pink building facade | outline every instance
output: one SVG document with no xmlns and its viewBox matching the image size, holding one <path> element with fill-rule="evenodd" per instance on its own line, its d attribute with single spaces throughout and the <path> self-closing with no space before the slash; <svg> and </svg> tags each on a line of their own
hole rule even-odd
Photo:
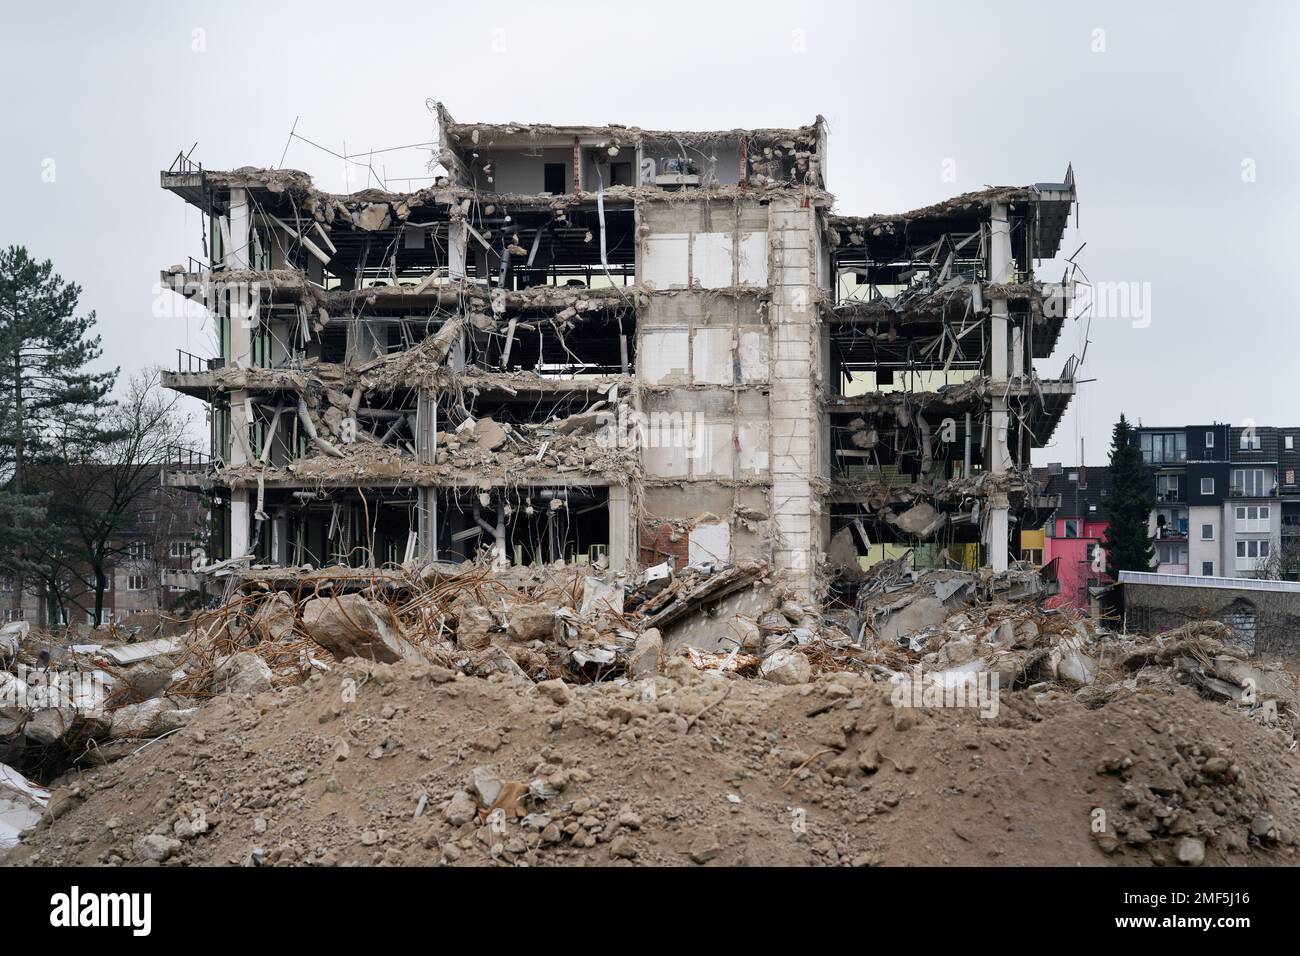
<svg viewBox="0 0 1300 956">
<path fill-rule="evenodd" d="M 1046 527 L 1043 559 L 1045 566 L 1055 560 L 1060 592 L 1046 602 L 1049 607 L 1067 606 L 1087 611 L 1091 604 L 1089 588 L 1106 586 L 1114 582 L 1105 572 L 1103 539 L 1108 526 L 1107 496 L 1110 488 L 1108 467 L 1064 469 L 1049 475 L 1045 490 L 1047 494 L 1060 496 L 1060 505 Z"/>
</svg>

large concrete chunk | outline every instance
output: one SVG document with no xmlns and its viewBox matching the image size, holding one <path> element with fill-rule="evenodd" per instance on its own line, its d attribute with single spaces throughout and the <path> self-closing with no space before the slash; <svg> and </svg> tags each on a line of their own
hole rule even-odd
<svg viewBox="0 0 1300 956">
<path fill-rule="evenodd" d="M 552 608 L 543 604 L 523 605 L 515 608 L 509 613 L 508 632 L 513 641 L 528 642 L 535 640 L 551 640 L 557 638 L 559 621 Z"/>
<path fill-rule="evenodd" d="M 458 611 L 457 617 L 456 642 L 461 649 L 476 650 L 486 647 L 491 641 L 491 633 L 496 627 L 496 622 L 489 610 L 478 604 L 462 606 Z"/>
<path fill-rule="evenodd" d="M 404 638 L 400 622 L 388 606 L 356 594 L 338 596 L 312 599 L 305 605 L 302 614 L 303 628 L 312 639 L 339 659 L 357 657 L 388 663 L 404 660 L 420 660 L 422 655 Z"/>
<path fill-rule="evenodd" d="M 920 538 L 928 538 L 943 524 L 943 517 L 939 515 L 935 508 L 926 502 L 921 502 L 901 514 L 894 517 L 892 523 L 904 534 Z"/>
<path fill-rule="evenodd" d="M 579 611 L 584 617 L 609 610 L 616 614 L 621 614 L 624 609 L 624 588 L 620 582 L 607 582 L 594 577 L 588 577 L 583 580 L 582 594 Z"/>
<path fill-rule="evenodd" d="M 118 665 L 127 666 L 158 656 L 175 653 L 183 647 L 180 639 L 164 637 L 131 644 L 103 647 L 101 653 Z"/>
<path fill-rule="evenodd" d="M 762 677 L 779 684 L 794 685 L 808 683 L 811 677 L 811 664 L 806 656 L 794 650 L 778 650 L 762 662 L 759 670 Z"/>
<path fill-rule="evenodd" d="M 218 667 L 214 676 L 214 689 L 237 694 L 254 694 L 271 690 L 273 674 L 270 668 L 260 657 L 250 652 L 239 652 L 225 659 Z"/>
<path fill-rule="evenodd" d="M 118 676 L 121 683 L 124 687 L 138 695 L 141 700 L 160 696 L 173 681 L 176 669 L 164 659 L 160 661 L 147 661 L 122 670 Z"/>
<path fill-rule="evenodd" d="M 288 592 L 280 591 L 262 604 L 254 615 L 249 628 L 259 640 L 277 642 L 286 641 L 292 637 L 295 624 L 296 603 Z"/>
<path fill-rule="evenodd" d="M 29 740 L 41 745 L 52 745 L 61 739 L 72 729 L 77 716 L 74 708 L 65 705 L 45 708 L 36 711 L 24 727 L 24 733 Z"/>
<path fill-rule="evenodd" d="M 141 703 L 125 706 L 113 711 L 109 736 L 114 739 L 158 736 L 183 725 L 196 712 L 196 708 L 181 709 L 174 700 L 167 698 L 155 698 Z"/>
<path fill-rule="evenodd" d="M 507 441 L 507 435 L 503 428 L 491 418 L 481 418 L 475 424 L 473 430 L 474 439 L 484 450 L 495 451 L 502 447 Z"/>
<path fill-rule="evenodd" d="M 663 648 L 662 634 L 656 629 L 652 628 L 640 633 L 627 663 L 628 676 L 634 680 L 653 677 L 659 672 Z"/>
<path fill-rule="evenodd" d="M 9 849 L 18 843 L 20 833 L 38 824 L 44 809 L 49 803 L 50 791 L 33 783 L 8 765 L 0 763 L 0 850 Z"/>
</svg>

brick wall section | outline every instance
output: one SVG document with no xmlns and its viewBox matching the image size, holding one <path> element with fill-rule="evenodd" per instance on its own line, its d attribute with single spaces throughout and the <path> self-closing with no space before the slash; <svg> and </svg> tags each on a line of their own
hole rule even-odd
<svg viewBox="0 0 1300 956">
<path fill-rule="evenodd" d="M 672 540 L 672 536 L 677 530 L 674 524 L 642 520 L 639 524 L 639 562 L 644 567 L 653 566 L 673 557 L 677 570 L 688 565 L 688 535 L 681 532 L 677 540 Z"/>
</svg>

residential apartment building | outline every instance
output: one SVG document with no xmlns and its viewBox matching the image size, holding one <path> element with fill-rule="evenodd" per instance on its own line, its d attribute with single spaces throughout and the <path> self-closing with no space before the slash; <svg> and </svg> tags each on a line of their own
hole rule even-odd
<svg viewBox="0 0 1300 956">
<path fill-rule="evenodd" d="M 1259 426 L 1241 427 L 1217 424 L 1164 428 L 1138 427 L 1135 438 L 1145 461 L 1152 469 L 1156 485 L 1156 507 L 1151 516 L 1151 529 L 1156 541 L 1156 572 L 1214 577 L 1269 577 L 1294 573 L 1282 558 L 1295 550 L 1296 532 L 1300 530 L 1300 484 L 1296 484 L 1300 461 L 1300 428 Z"/>
<path fill-rule="evenodd" d="M 459 123 L 437 105 L 440 177 L 418 192 L 325 193 L 305 173 L 284 169 L 204 170 L 181 155 L 161 185 L 203 212 L 207 259 L 164 272 L 164 286 L 206 305 L 220 334 L 218 355 L 186 358 L 164 383 L 212 405 L 211 459 L 171 469 L 169 485 L 208 493 L 214 502 L 212 558 L 314 566 L 486 557 L 496 564 L 595 563 L 630 573 L 657 562 L 765 561 L 796 591 L 810 592 L 891 548 L 960 548 L 995 568 L 1006 568 L 1020 528 L 1040 526 L 1046 513 L 1029 476 L 1029 452 L 1047 441 L 1073 393 L 1076 362 L 1044 378 L 1033 367 L 1053 354 L 1070 300 L 1068 286 L 1038 281 L 1035 265 L 1056 255 L 1076 196 L 1074 180 L 974 192 L 910 213 L 853 217 L 835 215 L 825 181 L 825 122 L 785 129 L 658 133 L 629 127 Z"/>
<path fill-rule="evenodd" d="M 206 536 L 206 515 L 200 496 L 158 485 L 139 501 L 117 539 L 111 543 L 112 557 L 103 601 L 104 620 L 122 624 L 134 617 L 173 610 L 179 603 L 203 587 L 204 582 L 191 570 L 195 549 L 202 549 Z M 88 572 L 77 578 L 70 576 L 60 611 L 47 595 L 21 587 L 13 576 L 0 576 L 0 622 L 26 620 L 38 625 L 94 625 L 95 592 L 86 585 L 92 578 Z"/>
<path fill-rule="evenodd" d="M 1043 558 L 1044 567 L 1051 567 L 1061 590 L 1046 602 L 1051 606 L 1068 606 L 1083 610 L 1089 610 L 1096 591 L 1113 583 L 1104 563 L 1104 537 L 1109 525 L 1108 499 L 1111 487 L 1109 466 L 1063 468 L 1059 463 L 1047 466 L 1044 488 L 1045 495 L 1060 502 L 1045 527 Z"/>
</svg>

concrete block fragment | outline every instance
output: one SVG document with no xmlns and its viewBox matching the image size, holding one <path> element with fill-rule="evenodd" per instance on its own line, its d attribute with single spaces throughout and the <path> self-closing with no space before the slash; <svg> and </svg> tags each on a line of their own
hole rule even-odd
<svg viewBox="0 0 1300 956">
<path fill-rule="evenodd" d="M 543 604 L 518 606 L 509 612 L 508 633 L 511 639 L 522 642 L 556 639 L 559 635 L 559 621 L 553 609 Z"/>
<path fill-rule="evenodd" d="M 640 634 L 637 639 L 633 650 L 628 660 L 627 668 L 628 676 L 634 680 L 652 677 L 659 673 L 663 650 L 663 639 L 658 629 L 650 628 Z"/>
<path fill-rule="evenodd" d="M 255 694 L 273 689 L 272 672 L 268 665 L 258 656 L 250 652 L 240 652 L 227 657 L 218 667 L 214 676 L 214 689 L 237 694 Z"/>
<path fill-rule="evenodd" d="M 390 607 L 356 593 L 309 600 L 302 611 L 302 627 L 312 639 L 339 659 L 358 657 L 386 663 L 422 659 L 419 651 L 404 638 L 401 625 Z"/>
<path fill-rule="evenodd" d="M 760 675 L 768 680 L 781 684 L 792 685 L 808 683 L 811 678 L 811 666 L 807 657 L 801 653 L 791 650 L 780 650 L 765 659 L 759 669 Z"/>
</svg>

